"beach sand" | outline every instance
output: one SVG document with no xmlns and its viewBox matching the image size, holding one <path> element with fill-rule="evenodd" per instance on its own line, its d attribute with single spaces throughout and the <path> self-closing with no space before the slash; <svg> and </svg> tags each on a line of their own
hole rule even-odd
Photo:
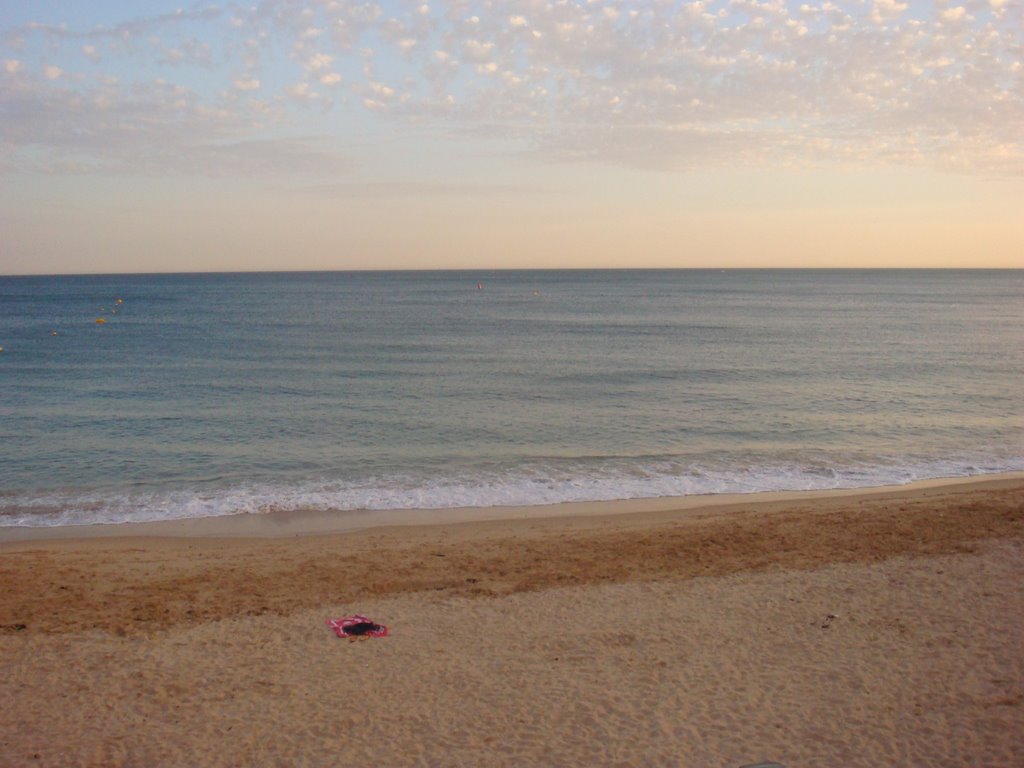
<svg viewBox="0 0 1024 768">
<path fill-rule="evenodd" d="M 6 541 L 0 550 L 0 766 L 304 766 L 368 764 L 394 766 L 736 766 L 770 759 L 787 766 L 1024 766 L 1024 476 L 899 489 L 697 502 L 612 505 L 561 516 L 422 526 L 404 525 L 331 534 L 295 521 L 243 521 L 197 537 L 192 526 L 117 529 L 134 535 Z M 357 612 L 390 626 L 388 638 L 353 641 L 335 638 L 324 620 Z"/>
</svg>

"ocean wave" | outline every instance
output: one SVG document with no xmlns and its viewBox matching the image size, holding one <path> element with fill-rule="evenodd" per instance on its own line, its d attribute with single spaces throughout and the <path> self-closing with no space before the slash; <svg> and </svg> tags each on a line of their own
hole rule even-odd
<svg viewBox="0 0 1024 768">
<path fill-rule="evenodd" d="M 453 473 L 447 476 L 418 476 L 406 474 L 347 481 L 325 479 L 272 483 L 239 483 L 224 487 L 198 487 L 98 490 L 69 489 L 42 493 L 7 492 L 0 495 L 0 526 L 43 527 L 159 521 L 302 510 L 345 512 L 406 509 L 482 508 L 701 495 L 852 488 L 895 485 L 936 478 L 973 476 L 1024 470 L 1024 456 L 996 458 L 980 457 L 909 460 L 884 457 L 838 463 L 820 458 L 792 462 L 733 465 L 711 462 L 699 465 L 666 458 L 643 463 L 603 462 L 597 466 L 574 466 L 572 462 L 526 466 L 513 469 Z"/>
</svg>

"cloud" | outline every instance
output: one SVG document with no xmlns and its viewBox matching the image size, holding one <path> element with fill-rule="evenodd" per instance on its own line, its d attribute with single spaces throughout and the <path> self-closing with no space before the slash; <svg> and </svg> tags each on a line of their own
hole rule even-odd
<svg viewBox="0 0 1024 768">
<path fill-rule="evenodd" d="M 908 7 L 908 3 L 901 3 L 896 0 L 875 0 L 870 17 L 877 25 L 883 23 L 887 20 L 893 19 L 904 13 Z"/>
<path fill-rule="evenodd" d="M 130 19 L 111 25 L 97 25 L 86 30 L 74 30 L 63 24 L 52 24 L 33 22 L 8 30 L 5 34 L 11 38 L 19 38 L 32 35 L 41 35 L 52 40 L 78 40 L 85 39 L 98 40 L 105 39 L 123 41 L 138 39 L 153 35 L 164 30 L 192 23 L 207 24 L 214 22 L 222 16 L 223 10 L 213 5 L 187 10 L 180 8 L 172 12 Z"/>
<path fill-rule="evenodd" d="M 305 65 L 308 70 L 314 71 L 318 71 L 329 67 L 334 58 L 332 55 L 322 53 L 318 53 L 308 58 Z"/>
<path fill-rule="evenodd" d="M 946 22 L 958 22 L 964 19 L 967 14 L 966 8 L 962 6 L 955 6 L 957 7 L 948 8 L 940 11 L 940 18 Z"/>
<path fill-rule="evenodd" d="M 287 90 L 289 97 L 296 101 L 306 103 L 310 103 L 318 101 L 321 97 L 317 92 L 312 89 L 309 83 L 301 82 L 289 86 Z"/>
<path fill-rule="evenodd" d="M 483 42 L 471 39 L 465 41 L 462 46 L 463 55 L 467 60 L 477 62 L 485 62 L 490 58 L 495 47 L 495 42 Z"/>
<path fill-rule="evenodd" d="M 211 67 L 213 62 L 211 44 L 191 39 L 183 40 L 178 46 L 164 48 L 162 61 L 171 66 L 196 66 L 206 68 Z"/>
<path fill-rule="evenodd" d="M 486 136 L 493 151 L 527 152 L 547 162 L 579 161 L 683 169 L 712 164 L 787 166 L 826 163 L 909 165 L 983 173 L 1018 173 L 1024 157 L 1024 92 L 1020 91 L 1020 2 L 992 0 L 925 8 L 904 0 L 836 0 L 801 4 L 779 0 L 707 0 L 691 3 L 533 0 L 455 0 L 431 5 L 313 0 L 264 0 L 257 4 L 232 6 L 230 14 L 211 6 L 80 30 L 57 24 L 28 24 L 6 32 L 0 48 L 8 81 L 23 80 L 31 70 L 34 103 L 50 104 L 48 119 L 64 124 L 80 119 L 81 104 L 108 103 L 129 109 L 128 122 L 145 123 L 151 134 L 172 133 L 179 120 L 210 133 L 207 143 L 222 141 L 219 98 L 234 91 L 233 122 L 234 140 L 257 141 L 267 124 L 258 109 L 273 111 L 275 131 L 306 130 L 310 124 L 343 140 L 348 110 L 368 110 L 397 130 L 425 130 L 458 144 Z M 185 86 L 185 105 L 175 110 L 162 103 L 145 120 L 129 106 L 146 100 L 124 96 L 147 83 L 136 74 L 155 70 L 169 83 Z M 38 157 L 40 145 L 0 131 L 14 158 Z M 83 55 L 96 63 L 94 81 L 71 82 Z M 91 127 L 111 144 L 123 138 L 114 119 Z M 75 151 L 85 158 L 95 149 L 86 136 Z M 65 156 L 77 139 L 70 132 L 62 138 Z M 238 99 L 239 92 L 259 92 L 262 101 Z M 121 76 L 115 92 L 100 77 Z M 201 88 L 189 70 L 203 68 Z M 9 89 L 0 99 L 28 98 Z M 317 115 L 300 107 L 319 106 Z"/>
<path fill-rule="evenodd" d="M 355 169 L 356 165 L 352 159 L 328 148 L 330 143 L 322 138 L 294 137 L 287 139 L 253 140 L 203 144 L 190 147 L 187 155 L 192 171 L 211 176 L 236 177 L 240 174 L 256 176 L 297 176 L 348 175 Z"/>
<path fill-rule="evenodd" d="M 310 138 L 252 139 L 255 123 L 243 114 L 221 106 L 206 105 L 196 92 L 164 80 L 122 85 L 112 79 L 85 92 L 70 86 L 60 86 L 45 80 L 28 78 L 0 84 L 0 103 L 11 108 L 2 125 L 3 141 L 16 149 L 4 155 L 0 168 L 9 172 L 176 174 L 207 176 L 311 175 L 315 177 L 349 172 L 353 166 L 352 159 L 331 149 L 328 141 Z"/>
<path fill-rule="evenodd" d="M 470 197 L 470 198 L 533 195 L 546 193 L 544 189 L 526 186 L 495 184 L 475 184 L 415 182 L 346 182 L 305 186 L 296 189 L 296 193 L 320 197 L 362 199 L 452 197 Z"/>
</svg>

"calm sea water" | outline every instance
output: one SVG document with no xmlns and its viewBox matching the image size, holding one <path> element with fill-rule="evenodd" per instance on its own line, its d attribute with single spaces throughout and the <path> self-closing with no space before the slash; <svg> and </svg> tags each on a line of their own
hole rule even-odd
<svg viewBox="0 0 1024 768">
<path fill-rule="evenodd" d="M 854 487 L 1024 469 L 1024 271 L 531 271 L 527 272 L 318 273 L 0 278 L 0 525 L 32 526 L 150 520 L 308 508 L 338 510 L 483 506 L 787 489 Z"/>
</svg>

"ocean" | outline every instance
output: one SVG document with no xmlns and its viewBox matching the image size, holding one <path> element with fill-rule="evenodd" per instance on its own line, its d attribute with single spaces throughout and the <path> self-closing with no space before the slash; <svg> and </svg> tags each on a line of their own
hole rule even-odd
<svg viewBox="0 0 1024 768">
<path fill-rule="evenodd" d="M 908 270 L 618 270 L 613 271 L 367 272 L 0 277 L 0 526 L 44 526 L 145 521 L 304 509 L 336 511 L 410 509 L 480 507 L 780 490 L 851 488 L 1024 470 L 1024 271 Z"/>
</svg>

